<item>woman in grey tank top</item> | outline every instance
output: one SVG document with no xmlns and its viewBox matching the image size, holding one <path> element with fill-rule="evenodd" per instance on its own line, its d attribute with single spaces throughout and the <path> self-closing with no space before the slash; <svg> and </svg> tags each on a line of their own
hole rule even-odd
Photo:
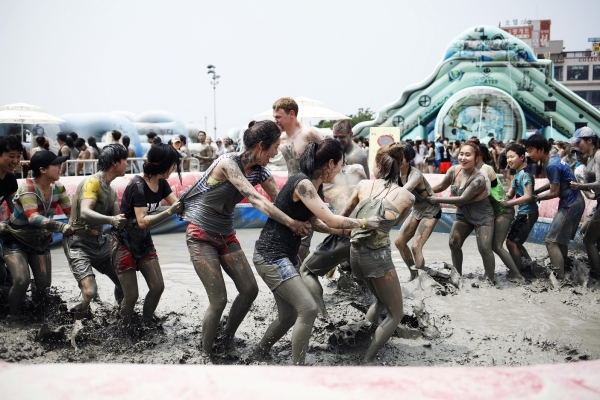
<svg viewBox="0 0 600 400">
<path fill-rule="evenodd" d="M 490 183 L 479 171 L 475 166 L 480 153 L 479 146 L 475 143 L 467 142 L 461 146 L 459 153 L 459 165 L 453 166 L 448 170 L 441 183 L 432 188 L 435 193 L 441 192 L 451 186 L 452 197 L 436 197 L 428 198 L 427 201 L 433 204 L 457 204 L 456 219 L 450 231 L 449 244 L 453 265 L 461 276 L 463 258 L 462 247 L 466 239 L 474 229 L 476 233 L 478 249 L 482 257 L 486 276 L 492 285 L 494 281 L 495 259 L 492 250 L 494 227 L 494 211 L 489 200 L 490 188 Z"/>
<path fill-rule="evenodd" d="M 245 198 L 257 209 L 269 217 L 290 228 L 295 234 L 305 236 L 309 231 L 309 225 L 292 219 L 278 209 L 267 199 L 255 190 L 254 186 L 260 184 L 272 200 L 276 199 L 279 189 L 266 166 L 271 158 L 277 154 L 281 132 L 273 121 L 252 121 L 243 136 L 246 150 L 241 154 L 227 153 L 215 160 L 196 184 L 180 197 L 184 207 L 182 218 L 189 222 L 187 231 L 186 240 L 192 263 L 207 292 L 209 303 L 202 324 L 202 347 L 206 356 L 210 356 L 221 316 L 227 304 L 227 292 L 221 268 L 231 277 L 239 293 L 233 302 L 226 325 L 222 334 L 223 343 L 230 342 L 258 294 L 258 287 L 250 266 L 235 235 L 233 220 L 235 205 Z"/>
</svg>

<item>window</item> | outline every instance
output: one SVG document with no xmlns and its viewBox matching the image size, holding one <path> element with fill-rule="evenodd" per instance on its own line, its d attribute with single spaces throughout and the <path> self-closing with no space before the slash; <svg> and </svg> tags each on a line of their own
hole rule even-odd
<svg viewBox="0 0 600 400">
<path fill-rule="evenodd" d="M 584 81 L 589 79 L 589 65 L 576 65 L 572 66 L 567 66 L 567 81 Z"/>
<path fill-rule="evenodd" d="M 600 80 L 600 65 L 593 65 L 593 80 Z"/>
<path fill-rule="evenodd" d="M 582 99 L 587 101 L 588 99 L 588 91 L 574 91 L 574 93 L 582 98 Z"/>
<path fill-rule="evenodd" d="M 554 79 L 557 81 L 563 81 L 563 66 L 555 66 L 554 69 Z"/>
<path fill-rule="evenodd" d="M 588 100 L 589 103 L 597 107 L 600 105 L 600 91 L 589 91 Z"/>
</svg>

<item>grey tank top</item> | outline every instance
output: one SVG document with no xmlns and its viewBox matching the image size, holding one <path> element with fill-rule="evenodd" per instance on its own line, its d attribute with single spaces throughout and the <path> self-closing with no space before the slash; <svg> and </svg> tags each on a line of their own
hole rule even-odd
<svg viewBox="0 0 600 400">
<path fill-rule="evenodd" d="M 370 196 L 362 201 L 357 207 L 357 219 L 366 218 L 379 217 L 380 221 L 378 230 L 371 230 L 359 228 L 353 229 L 351 233 L 351 242 L 365 245 L 371 249 L 379 249 L 390 245 L 389 232 L 397 223 L 400 217 L 399 213 L 390 207 L 386 207 L 384 203 L 385 197 L 379 198 L 375 198 L 383 193 L 383 191 L 374 196 Z M 385 211 L 390 211 L 398 216 L 393 220 L 385 219 Z M 392 189 L 391 187 L 382 189 L 387 190 L 386 197 Z"/>
</svg>

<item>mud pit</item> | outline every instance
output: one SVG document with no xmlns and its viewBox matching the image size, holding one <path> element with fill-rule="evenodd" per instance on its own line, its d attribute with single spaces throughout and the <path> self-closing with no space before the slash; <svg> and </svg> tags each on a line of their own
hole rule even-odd
<svg viewBox="0 0 600 400">
<path fill-rule="evenodd" d="M 531 284 L 521 286 L 506 280 L 506 269 L 497 258 L 496 287 L 487 286 L 481 279 L 484 273 L 473 236 L 465 243 L 465 273 L 460 291 L 447 284 L 440 291 L 432 277 L 424 276 L 418 281 L 408 282 L 409 275 L 396 250 L 393 254 L 403 289 L 405 312 L 404 324 L 378 354 L 375 364 L 405 366 L 506 366 L 569 362 L 600 357 L 600 293 L 598 280 L 587 281 L 580 275 L 573 279 L 576 283 L 565 283 L 556 288 L 548 278 L 533 279 Z M 166 288 L 157 310 L 155 323 L 147 327 L 138 326 L 131 332 L 119 332 L 110 280 L 98 275 L 100 300 L 92 303 L 91 313 L 76 336 L 77 350 L 72 347 L 68 337 L 74 321 L 67 311 L 67 305 L 78 301 L 78 286 L 69 271 L 61 248 L 53 249 L 53 286 L 50 305 L 44 309 L 36 308 L 29 300 L 25 305 L 26 320 L 17 322 L 8 321 L 5 310 L 7 286 L 0 289 L 0 361 L 29 363 L 115 363 L 214 364 L 291 364 L 290 333 L 277 344 L 264 362 L 253 361 L 249 356 L 276 313 L 274 298 L 257 275 L 260 292 L 248 316 L 242 324 L 231 347 L 217 349 L 218 353 L 212 360 L 202 357 L 199 351 L 202 316 L 207 305 L 205 292 L 190 263 L 183 234 L 157 235 L 155 241 L 163 270 Z M 343 278 L 339 284 L 346 290 L 338 290 L 337 274 L 335 280 L 322 279 L 330 321 L 317 318 L 306 361 L 313 365 L 360 365 L 374 327 L 364 323 L 364 313 L 373 299 L 366 290 Z M 451 262 L 446 235 L 435 233 L 425 247 L 426 263 Z M 249 260 L 258 230 L 238 231 L 238 236 Z M 537 245 L 526 245 L 532 257 L 545 257 L 545 247 Z M 135 312 L 141 314 L 142 300 L 148 290 L 139 274 L 140 298 Z M 231 280 L 226 276 L 230 304 L 236 292 Z M 312 245 L 317 245 L 324 235 L 315 234 Z M 39 340 L 39 331 L 45 321 L 46 325 Z M 575 262 L 575 269 L 581 269 L 579 262 Z"/>
</svg>

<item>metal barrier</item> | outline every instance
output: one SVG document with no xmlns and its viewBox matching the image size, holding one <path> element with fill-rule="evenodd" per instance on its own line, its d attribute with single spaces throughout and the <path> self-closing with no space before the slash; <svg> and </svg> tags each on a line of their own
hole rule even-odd
<svg viewBox="0 0 600 400">
<path fill-rule="evenodd" d="M 86 164 L 92 164 L 92 174 L 97 172 L 97 159 L 89 160 L 81 160 L 66 160 L 64 164 L 66 164 L 65 175 L 63 176 L 77 176 L 86 175 L 82 172 L 86 169 L 86 166 L 84 165 L 81 173 L 77 173 L 77 165 L 81 163 Z M 137 158 L 129 158 L 126 160 L 128 164 L 127 173 L 131 173 L 135 174 L 143 171 L 143 163 L 148 161 L 144 158 L 135 157 Z M 184 161 L 189 162 L 189 172 L 198 172 L 200 169 L 200 164 L 198 159 L 190 157 L 190 158 L 183 160 Z M 71 175 L 69 173 L 69 164 L 75 164 L 75 174 Z"/>
</svg>

